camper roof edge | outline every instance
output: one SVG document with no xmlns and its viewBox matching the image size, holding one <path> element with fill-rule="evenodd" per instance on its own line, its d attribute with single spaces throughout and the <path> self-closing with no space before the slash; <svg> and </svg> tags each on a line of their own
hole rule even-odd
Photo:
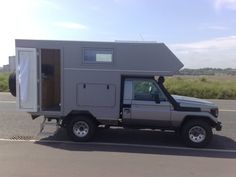
<svg viewBox="0 0 236 177">
<path fill-rule="evenodd" d="M 16 43 L 20 41 L 34 41 L 51 42 L 81 42 L 88 43 L 86 42 L 97 43 L 126 43 L 143 44 L 164 44 L 163 42 L 151 41 L 138 41 L 126 40 L 122 40 L 106 41 L 105 40 L 103 41 L 81 40 L 61 40 L 45 39 L 25 39 L 21 38 L 23 39 L 17 38 L 19 39 L 15 39 L 15 41 Z"/>
</svg>

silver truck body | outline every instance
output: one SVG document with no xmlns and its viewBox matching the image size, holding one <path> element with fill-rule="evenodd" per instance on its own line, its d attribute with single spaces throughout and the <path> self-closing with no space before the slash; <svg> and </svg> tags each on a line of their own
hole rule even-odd
<svg viewBox="0 0 236 177">
<path fill-rule="evenodd" d="M 207 119 L 213 127 L 220 126 L 217 118 L 218 110 L 217 106 L 211 103 L 197 99 L 177 96 L 171 96 L 163 86 L 162 76 L 172 76 L 184 66 L 173 53 L 162 43 L 115 42 L 99 42 L 65 41 L 27 40 L 16 40 L 16 76 L 17 106 L 19 110 L 28 112 L 34 117 L 42 115 L 49 118 L 62 119 L 66 119 L 72 115 L 78 114 L 89 115 L 96 119 L 100 124 L 111 125 L 153 127 L 158 127 L 166 129 L 175 129 L 180 127 L 186 119 L 195 117 Z M 155 76 L 161 76 L 161 79 L 155 81 Z"/>
</svg>

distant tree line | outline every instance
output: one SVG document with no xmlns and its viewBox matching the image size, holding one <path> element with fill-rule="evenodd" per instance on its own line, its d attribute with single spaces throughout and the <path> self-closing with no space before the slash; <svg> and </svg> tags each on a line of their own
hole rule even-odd
<svg viewBox="0 0 236 177">
<path fill-rule="evenodd" d="M 194 69 L 190 69 L 186 68 L 181 70 L 176 74 L 181 75 L 234 75 L 235 77 L 236 73 L 236 69 L 228 68 L 224 69 L 216 68 L 208 68 Z"/>
</svg>

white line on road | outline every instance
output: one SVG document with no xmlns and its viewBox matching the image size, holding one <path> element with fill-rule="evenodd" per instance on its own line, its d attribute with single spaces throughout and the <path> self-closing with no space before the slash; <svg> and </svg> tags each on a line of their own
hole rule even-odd
<svg viewBox="0 0 236 177">
<path fill-rule="evenodd" d="M 94 142 L 79 142 L 67 141 L 49 140 L 20 140 L 8 139 L 0 138 L 0 141 L 15 142 L 29 142 L 38 143 L 61 143 L 65 144 L 82 145 L 95 145 L 112 146 L 118 146 L 122 147 L 126 146 L 127 147 L 144 148 L 148 148 L 163 149 L 180 150 L 185 150 L 200 151 L 217 152 L 223 152 L 232 153 L 236 153 L 236 150 L 219 149 L 215 149 L 203 148 L 204 149 L 194 148 L 183 147 L 173 146 L 153 145 L 132 144 L 120 143 L 112 143 Z"/>
<path fill-rule="evenodd" d="M 16 103 L 16 101 L 0 101 L 0 103 Z"/>
<path fill-rule="evenodd" d="M 221 112 L 236 112 L 236 110 L 231 110 L 223 109 L 218 110 Z"/>
</svg>

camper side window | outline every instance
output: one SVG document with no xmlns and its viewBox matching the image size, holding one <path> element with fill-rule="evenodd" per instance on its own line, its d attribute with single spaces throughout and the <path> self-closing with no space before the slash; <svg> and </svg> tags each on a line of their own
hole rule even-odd
<svg viewBox="0 0 236 177">
<path fill-rule="evenodd" d="M 85 48 L 83 52 L 84 62 L 87 63 L 112 63 L 113 59 L 113 50 L 111 49 L 97 49 Z"/>
</svg>

